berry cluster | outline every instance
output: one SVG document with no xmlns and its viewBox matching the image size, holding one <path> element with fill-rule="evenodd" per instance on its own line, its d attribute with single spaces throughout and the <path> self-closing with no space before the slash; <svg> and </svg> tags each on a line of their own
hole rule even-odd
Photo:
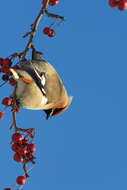
<svg viewBox="0 0 127 190">
<path fill-rule="evenodd" d="M 16 84 L 16 80 L 13 79 L 12 74 L 10 70 L 10 68 L 14 69 L 15 70 L 19 68 L 18 65 L 13 65 L 12 59 L 15 57 L 11 56 L 11 58 L 0 58 L 0 70 L 1 78 L 3 82 L 4 83 L 0 85 L 1 88 L 4 84 L 6 84 L 7 83 L 11 85 L 11 86 L 15 86 Z M 3 119 L 4 117 L 4 113 L 7 107 L 12 106 L 13 106 L 13 99 L 10 97 L 5 97 L 4 99 L 3 97 L 2 103 L 5 107 L 1 113 L 0 111 L 0 119 Z M 13 111 L 18 112 L 19 112 L 19 108 L 15 106 L 15 110 Z"/>
<path fill-rule="evenodd" d="M 31 136 L 27 135 L 28 136 L 24 136 L 23 134 L 17 132 L 12 135 L 12 143 L 11 147 L 12 151 L 14 151 L 15 152 L 13 158 L 15 161 L 19 163 L 23 163 L 23 164 L 25 167 L 27 163 L 30 162 L 33 164 L 35 164 L 35 156 L 32 154 L 36 151 L 36 147 L 35 144 L 34 144 L 30 142 L 30 138 Z M 21 176 L 18 176 L 16 179 L 16 184 L 21 185 L 21 186 L 25 185 L 26 182 L 29 176 L 27 170 L 27 168 L 25 168 L 25 174 Z M 6 188 L 3 190 L 12 190 L 12 188 Z M 32 140 L 33 140 L 33 136 L 32 136 Z"/>
<path fill-rule="evenodd" d="M 14 86 L 16 83 L 16 82 L 12 77 L 11 78 L 12 74 L 10 70 L 10 68 L 16 69 L 14 70 L 18 69 L 18 66 L 14 66 L 12 67 L 12 63 L 11 59 L 7 58 L 0 58 L 0 73 L 3 73 L 2 77 L 1 77 L 3 81 L 8 81 L 10 85 Z"/>
<path fill-rule="evenodd" d="M 34 163 L 35 156 L 34 158 L 33 153 L 34 152 L 36 151 L 36 147 L 35 144 L 31 143 L 29 143 L 29 139 L 23 136 L 22 134 L 18 133 L 14 133 L 12 137 L 12 141 L 13 143 L 11 149 L 15 152 L 14 157 L 13 157 L 15 161 L 20 162 L 30 162 L 30 161 Z"/>
<path fill-rule="evenodd" d="M 113 8 L 117 8 L 122 11 L 127 9 L 127 0 L 109 0 L 109 5 Z"/>
</svg>

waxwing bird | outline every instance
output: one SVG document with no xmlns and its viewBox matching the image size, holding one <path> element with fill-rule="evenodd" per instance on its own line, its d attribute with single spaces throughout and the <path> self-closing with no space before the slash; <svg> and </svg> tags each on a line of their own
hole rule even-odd
<svg viewBox="0 0 127 190">
<path fill-rule="evenodd" d="M 15 89 L 16 101 L 18 105 L 27 109 L 38 110 L 42 110 L 46 113 L 46 117 L 47 119 L 52 117 L 53 116 L 58 115 L 65 111 L 71 103 L 72 101 L 72 97 L 68 96 L 67 92 L 63 84 L 61 79 L 56 71 L 53 66 L 40 57 L 40 54 L 34 50 L 33 51 L 32 56 L 32 60 L 28 61 L 29 60 L 21 61 L 20 64 L 19 69 L 17 70 L 10 69 L 12 73 L 14 78 L 17 82 Z"/>
</svg>

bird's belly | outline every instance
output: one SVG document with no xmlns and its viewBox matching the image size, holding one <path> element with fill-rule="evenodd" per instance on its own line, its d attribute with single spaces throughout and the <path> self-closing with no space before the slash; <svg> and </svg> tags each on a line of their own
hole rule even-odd
<svg viewBox="0 0 127 190">
<path fill-rule="evenodd" d="M 48 98 L 47 100 L 46 96 L 43 95 L 42 92 L 40 94 L 40 89 L 35 86 L 34 87 L 32 90 L 30 84 L 25 84 L 21 85 L 21 83 L 18 83 L 18 92 L 16 92 L 16 98 L 18 101 L 20 105 L 21 106 L 27 109 L 38 110 L 42 110 L 44 106 L 45 106 L 48 101 Z M 29 94 L 28 96 L 28 92 L 29 90 Z"/>
<path fill-rule="evenodd" d="M 32 99 L 28 99 L 27 103 L 25 100 L 24 102 L 24 98 L 20 98 L 20 106 L 21 106 L 27 109 L 36 110 L 42 110 L 45 106 L 47 102 L 47 98 L 46 97 L 42 97 L 41 101 L 38 102 L 34 101 L 34 97 L 33 99 L 31 98 Z"/>
</svg>

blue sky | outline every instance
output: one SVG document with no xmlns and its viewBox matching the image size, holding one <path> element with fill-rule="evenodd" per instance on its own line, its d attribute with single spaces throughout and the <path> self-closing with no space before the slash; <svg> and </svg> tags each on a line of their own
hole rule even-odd
<svg viewBox="0 0 127 190">
<path fill-rule="evenodd" d="M 60 1 L 59 5 L 49 10 L 51 11 L 66 16 L 67 20 L 61 26 L 57 28 L 56 37 L 51 39 L 43 35 L 42 31 L 45 26 L 49 26 L 52 20 L 46 18 L 40 23 L 35 41 L 36 46 L 38 50 L 44 52 L 44 58 L 48 60 L 57 70 L 62 78 L 69 94 L 74 97 L 73 102 L 69 109 L 63 114 L 50 120 L 45 121 L 43 111 L 31 111 L 23 109 L 17 118 L 19 126 L 23 128 L 36 127 L 36 143 L 38 148 L 36 153 L 37 161 L 36 165 L 31 172 L 31 178 L 23 189 L 66 190 L 127 190 L 127 99 L 127 40 L 126 36 L 127 32 L 127 11 L 121 12 L 116 9 L 109 8 L 107 1 L 85 1 L 81 0 L 79 5 L 77 1 Z M 41 0 L 15 1 L 17 0 L 9 1 L 5 0 L 1 2 L 0 21 L 1 26 L 0 33 L 0 57 L 5 57 L 15 52 L 20 52 L 24 49 L 27 39 L 22 39 L 22 35 L 29 31 L 30 26 L 40 10 Z M 11 113 L 8 111 L 4 120 L 0 121 L 0 139 L 1 149 L 0 158 L 1 178 L 0 187 L 1 189 L 14 183 L 17 176 L 22 174 L 22 169 L 20 165 L 13 161 L 13 154 L 10 148 L 10 141 L 12 132 L 9 129 L 11 122 Z M 13 88 L 6 86 L 0 89 L 1 99 L 11 94 Z"/>
</svg>

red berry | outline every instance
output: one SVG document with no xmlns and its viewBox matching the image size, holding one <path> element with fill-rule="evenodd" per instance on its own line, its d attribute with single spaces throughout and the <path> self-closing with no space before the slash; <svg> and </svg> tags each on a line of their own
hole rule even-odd
<svg viewBox="0 0 127 190">
<path fill-rule="evenodd" d="M 24 136 L 19 133 L 14 133 L 12 136 L 12 140 L 15 144 L 16 143 L 22 144 L 23 137 Z"/>
<path fill-rule="evenodd" d="M 43 33 L 49 36 L 50 37 L 54 37 L 55 35 L 55 31 L 52 29 L 48 27 L 46 27 L 45 29 L 44 27 Z"/>
<path fill-rule="evenodd" d="M 119 3 L 118 9 L 122 11 L 127 9 L 127 0 L 121 0 Z"/>
<path fill-rule="evenodd" d="M 8 75 L 12 75 L 12 73 L 9 69 L 8 67 L 2 67 L 1 69 L 0 67 L 0 72 L 6 73 Z"/>
<path fill-rule="evenodd" d="M 28 151 L 31 152 L 35 152 L 36 151 L 36 147 L 35 144 L 28 144 L 27 147 L 28 147 Z"/>
<path fill-rule="evenodd" d="M 13 159 L 18 162 L 23 162 L 23 158 L 20 154 L 16 152 L 14 155 Z"/>
<path fill-rule="evenodd" d="M 49 0 L 49 5 L 53 6 L 58 4 L 59 2 L 59 0 Z"/>
<path fill-rule="evenodd" d="M 3 190 L 11 190 L 11 188 L 6 188 Z"/>
<path fill-rule="evenodd" d="M 22 142 L 24 144 L 28 144 L 29 140 L 29 139 L 25 137 Z"/>
<path fill-rule="evenodd" d="M 17 143 L 13 143 L 15 144 L 12 144 L 11 149 L 15 152 L 19 152 L 19 145 Z"/>
<path fill-rule="evenodd" d="M 3 119 L 4 117 L 4 113 L 2 112 L 0 112 L 0 119 Z"/>
<path fill-rule="evenodd" d="M 3 65 L 1 66 L 6 67 L 12 66 L 11 65 L 12 63 L 10 59 L 6 58 L 4 59 L 3 60 Z"/>
<path fill-rule="evenodd" d="M 27 151 L 27 146 L 24 146 L 22 144 L 19 148 L 19 154 L 24 155 L 22 156 L 26 155 Z"/>
<path fill-rule="evenodd" d="M 0 64 L 2 67 L 3 63 L 3 58 L 0 58 Z"/>
<path fill-rule="evenodd" d="M 3 67 L 7 67 L 11 66 L 12 63 L 10 59 L 6 58 L 5 59 L 1 58 L 0 59 L 0 65 Z"/>
<path fill-rule="evenodd" d="M 32 159 L 33 157 L 32 153 L 30 152 L 26 154 L 27 159 Z"/>
<path fill-rule="evenodd" d="M 49 27 L 45 27 L 43 30 L 43 33 L 47 35 L 50 33 L 50 28 Z"/>
<path fill-rule="evenodd" d="M 9 79 L 9 75 L 5 74 L 2 76 L 2 80 L 6 81 L 7 80 Z"/>
<path fill-rule="evenodd" d="M 16 85 L 16 80 L 12 78 L 9 79 L 9 84 L 13 86 Z"/>
<path fill-rule="evenodd" d="M 21 185 L 25 185 L 26 181 L 26 177 L 24 176 L 18 176 L 16 180 L 17 184 Z"/>
<path fill-rule="evenodd" d="M 12 98 L 6 97 L 2 100 L 2 104 L 4 104 L 6 106 L 10 106 L 12 103 Z"/>
<path fill-rule="evenodd" d="M 48 35 L 50 37 L 54 37 L 55 35 L 55 31 L 52 29 L 50 29 L 50 31 Z"/>
<path fill-rule="evenodd" d="M 109 5 L 113 8 L 118 7 L 120 0 L 109 0 Z"/>
</svg>

